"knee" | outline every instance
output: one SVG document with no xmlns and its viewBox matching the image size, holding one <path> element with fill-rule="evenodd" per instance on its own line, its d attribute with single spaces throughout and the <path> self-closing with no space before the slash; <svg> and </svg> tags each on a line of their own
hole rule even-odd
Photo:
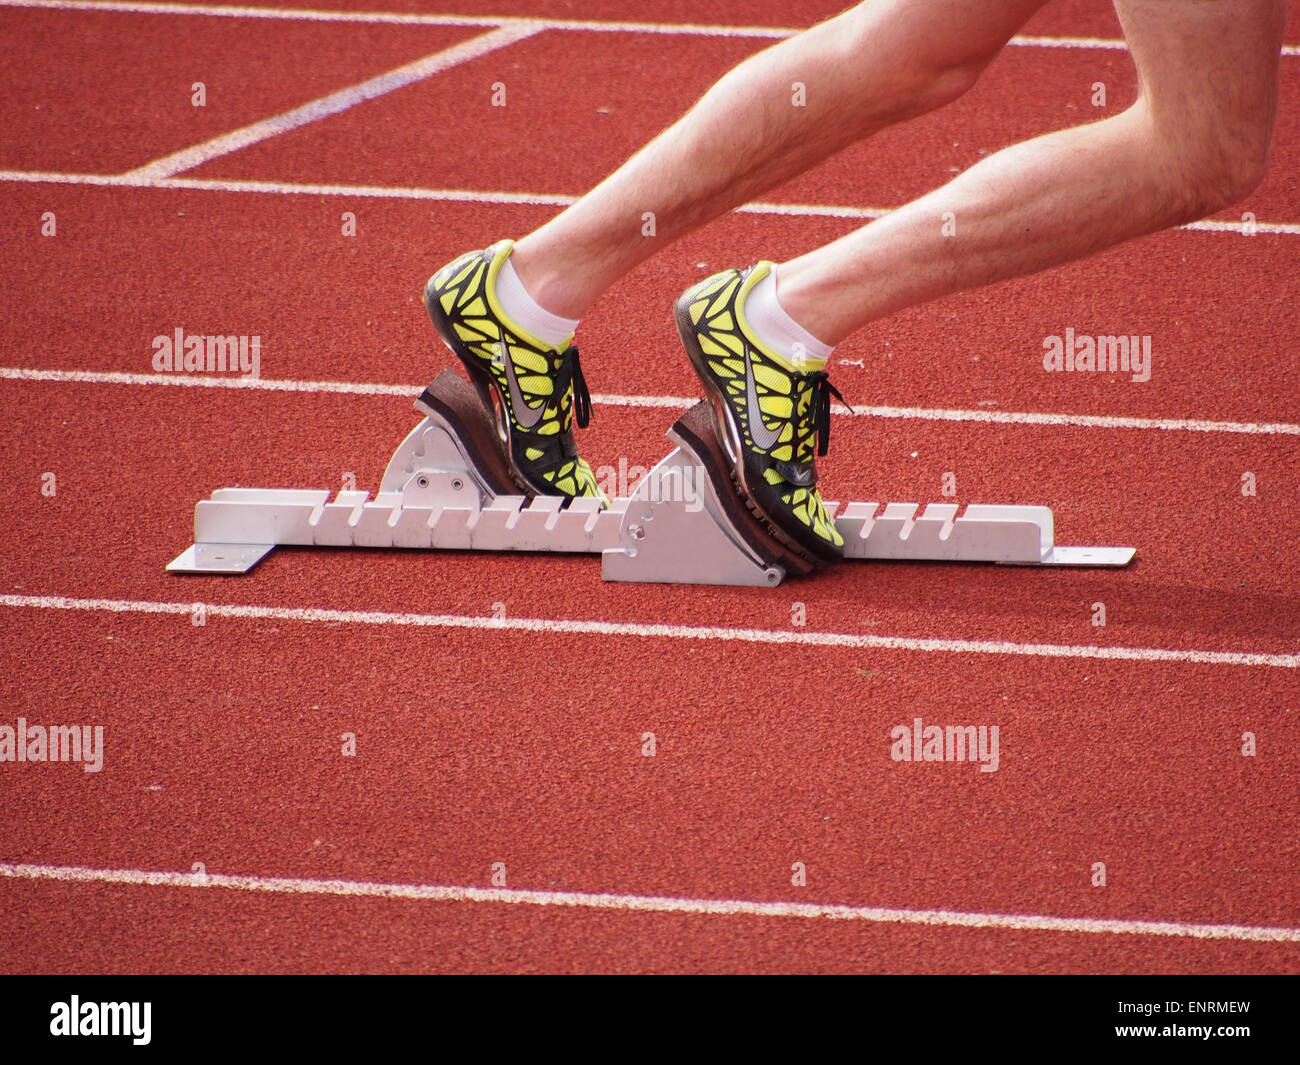
<svg viewBox="0 0 1300 1065">
<path fill-rule="evenodd" d="M 930 111 L 953 102 L 975 86 L 984 70 L 997 54 L 992 54 L 951 63 L 937 65 L 921 73 L 915 84 L 914 96 L 923 111 Z"/>
<path fill-rule="evenodd" d="M 1159 139 L 1158 153 L 1165 159 L 1164 171 L 1171 190 L 1171 205 L 1179 215 L 1178 224 L 1194 221 L 1232 206 L 1247 198 L 1260 186 L 1268 170 L 1272 125 L 1250 124 L 1217 124 L 1212 128 L 1202 128 L 1198 136 L 1184 126 Z"/>
<path fill-rule="evenodd" d="M 1185 196 L 1190 202 L 1191 220 L 1198 219 L 1230 207 L 1244 200 L 1260 186 L 1268 169 L 1268 146 L 1266 142 L 1258 151 L 1225 150 L 1224 145 L 1215 145 L 1212 149 L 1188 160 L 1185 176 L 1186 187 Z"/>
<path fill-rule="evenodd" d="M 872 56 L 872 63 L 864 70 L 861 82 L 862 94 L 872 107 L 894 121 L 915 117 L 947 105 L 975 86 L 987 66 L 999 55 L 1005 42 L 998 34 L 964 35 L 938 31 L 924 19 L 913 18 L 900 11 L 891 16 L 882 14 L 882 4 L 863 4 L 824 25 L 833 34 L 831 48 L 838 62 L 848 69 L 862 66 L 864 56 Z"/>
<path fill-rule="evenodd" d="M 1216 201 L 1211 211 L 1224 209 L 1242 201 L 1252 194 L 1262 183 L 1268 170 L 1269 158 L 1269 146 L 1266 141 L 1259 150 L 1247 156 L 1236 156 L 1225 166 L 1220 166 L 1214 171 L 1211 186 L 1211 199 Z"/>
<path fill-rule="evenodd" d="M 902 69 L 894 70 L 891 79 L 888 106 L 893 120 L 899 121 L 917 117 L 946 106 L 959 98 L 975 86 L 984 70 L 997 55 L 993 53 L 970 58 L 936 60 L 930 57 L 916 56 Z"/>
</svg>

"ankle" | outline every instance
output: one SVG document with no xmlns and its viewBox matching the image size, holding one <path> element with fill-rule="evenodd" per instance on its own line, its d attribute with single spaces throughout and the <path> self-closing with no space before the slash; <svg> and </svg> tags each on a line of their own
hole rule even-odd
<svg viewBox="0 0 1300 1065">
<path fill-rule="evenodd" d="M 577 318 L 557 313 L 542 299 L 537 299 L 536 288 L 520 276 L 513 249 L 510 255 L 501 265 L 496 276 L 495 295 L 500 308 L 512 323 L 550 347 L 558 349 L 572 337 L 579 323 Z"/>
<path fill-rule="evenodd" d="M 780 305 L 792 319 L 830 348 L 838 346 L 856 327 L 844 328 L 842 322 L 828 312 L 833 309 L 826 296 L 825 283 L 816 272 L 818 265 L 809 261 L 819 253 L 815 253 L 780 264 L 779 297 Z"/>
<path fill-rule="evenodd" d="M 788 309 L 783 290 L 777 295 L 782 282 L 778 277 L 778 268 L 773 266 L 767 276 L 761 279 L 749 292 L 745 299 L 744 316 L 759 340 L 797 372 L 812 372 L 823 368 L 833 351 L 833 345 L 827 344 L 809 330 Z"/>
<path fill-rule="evenodd" d="M 518 278 L 533 299 L 550 313 L 569 319 L 580 319 L 586 311 L 591 301 L 578 292 L 573 284 L 572 273 L 554 265 L 554 257 L 549 256 L 539 246 L 534 233 L 515 243 L 509 260 Z"/>
</svg>

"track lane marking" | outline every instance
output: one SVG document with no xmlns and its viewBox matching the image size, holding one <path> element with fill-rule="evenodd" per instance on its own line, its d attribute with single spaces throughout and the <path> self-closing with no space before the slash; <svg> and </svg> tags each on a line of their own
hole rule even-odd
<svg viewBox="0 0 1300 1065">
<path fill-rule="evenodd" d="M 1295 669 L 1300 668 L 1300 654 L 1284 654 L 1108 646 L 1025 643 L 998 641 L 886 636 L 830 632 L 775 630 L 713 626 L 695 626 L 596 620 L 415 613 L 223 604 L 201 604 L 207 616 L 246 620 L 275 620 L 308 623 L 483 630 L 680 640 L 694 640 L 934 653 L 977 654 Z M 9 608 L 168 615 L 190 615 L 199 603 L 2 594 L 0 605 Z"/>
<path fill-rule="evenodd" d="M 69 11 L 100 11 L 137 14 L 403 25 L 493 27 L 534 20 L 526 16 L 473 16 L 450 14 L 406 14 L 394 12 L 351 12 L 228 5 L 201 5 L 143 2 L 139 0 L 0 0 L 0 6 Z M 778 39 L 797 35 L 803 28 L 605 20 L 539 19 L 545 28 L 568 31 L 659 34 Z M 1012 46 L 1081 49 L 1128 50 L 1125 40 L 1085 36 L 1015 35 L 1009 42 Z M 1282 55 L 1300 55 L 1300 45 L 1283 45 Z"/>
<path fill-rule="evenodd" d="M 0 863 L 0 878 L 194 889 L 202 888 L 291 895 L 336 896 L 442 902 L 466 902 L 708 916 L 740 916 L 843 920 L 877 923 L 1092 934 L 1133 935 L 1281 943 L 1300 943 L 1300 928 L 1136 920 L 870 907 L 836 904 L 701 898 L 358 881 L 124 869 L 102 869 L 22 863 Z"/>
<path fill-rule="evenodd" d="M 1230 433 L 1234 434 L 1300 436 L 1300 424 L 1240 422 L 1197 419 L 1151 418 L 1035 412 L 1007 412 L 984 410 L 875 406 L 856 406 L 851 410 L 835 403 L 831 409 L 838 415 L 901 419 L 1058 427 Z M 417 397 L 424 386 L 355 382 L 207 376 L 197 375 L 0 367 L 0 379 L 37 382 L 105 384 L 142 386 L 239 389 L 281 392 Z M 593 394 L 593 404 L 619 407 L 686 410 L 697 402 L 699 398 L 659 395 Z"/>
<path fill-rule="evenodd" d="M 44 183 L 112 187 L 290 195 L 321 195 L 366 198 L 402 199 L 513 206 L 569 206 L 580 198 L 574 195 L 508 191 L 301 183 L 235 179 L 207 179 L 179 177 L 148 179 L 131 176 L 0 169 L 0 181 L 23 183 Z M 864 207 L 847 205 L 794 204 L 756 201 L 734 208 L 737 213 L 800 217 L 830 217 L 870 221 L 890 215 L 895 208 Z M 1172 229 L 1255 236 L 1262 235 L 1300 235 L 1300 223 L 1202 219 Z"/>
<path fill-rule="evenodd" d="M 173 153 L 127 172 L 124 177 L 149 185 L 195 168 L 215 159 L 336 114 L 536 35 L 543 28 L 535 23 L 523 21 L 500 27 L 364 81 L 321 97 L 287 111 Z"/>
</svg>

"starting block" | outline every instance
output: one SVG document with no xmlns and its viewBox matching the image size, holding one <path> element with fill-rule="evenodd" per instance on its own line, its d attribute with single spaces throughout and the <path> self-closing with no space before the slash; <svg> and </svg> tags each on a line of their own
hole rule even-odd
<svg viewBox="0 0 1300 1065">
<path fill-rule="evenodd" d="M 699 403 L 680 418 L 666 434 L 676 447 L 639 482 L 630 496 L 615 499 L 603 510 L 596 500 L 523 495 L 513 482 L 496 426 L 469 383 L 448 369 L 414 403 L 423 418 L 393 453 L 374 499 L 365 491 L 290 490 L 222 488 L 195 506 L 195 543 L 166 567 L 181 574 L 243 574 L 278 546 L 398 548 L 601 554 L 603 579 L 614 581 L 766 586 L 813 571 L 814 563 L 772 536 L 737 494 L 706 403 Z M 985 562 L 1007 565 L 1113 567 L 1128 565 L 1136 551 L 1130 547 L 1064 547 L 1054 544 L 1053 514 L 1049 507 L 934 504 L 852 502 L 826 505 L 844 539 L 846 560 Z"/>
</svg>

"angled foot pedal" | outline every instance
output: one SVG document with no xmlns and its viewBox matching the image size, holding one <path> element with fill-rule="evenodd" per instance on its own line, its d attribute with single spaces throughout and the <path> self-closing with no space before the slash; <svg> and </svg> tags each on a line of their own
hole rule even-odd
<svg viewBox="0 0 1300 1065">
<path fill-rule="evenodd" d="M 451 370 L 445 370 L 423 391 L 414 406 L 445 431 L 467 471 L 472 471 L 483 490 L 491 495 L 534 494 L 517 486 L 496 425 L 471 384 Z M 409 461 L 404 461 L 400 477 L 414 472 L 423 456 L 423 450 L 410 452 Z M 423 429 L 433 428 L 422 423 L 407 439 Z M 388 486 L 381 482 L 381 492 Z M 390 461 L 389 472 L 395 472 Z"/>
<path fill-rule="evenodd" d="M 749 512 L 732 487 L 730 472 L 715 436 L 708 404 L 701 401 L 680 418 L 666 434 L 679 446 L 645 476 L 627 502 L 619 546 L 602 553 L 602 576 L 607 580 L 624 581 L 775 586 L 788 574 L 804 575 L 812 570 L 812 564 L 776 542 Z"/>
<path fill-rule="evenodd" d="M 424 417 L 393 453 L 374 500 L 364 491 L 303 490 L 221 489 L 195 508 L 195 543 L 166 567 L 176 573 L 227 574 L 247 572 L 278 545 L 601 553 L 603 578 L 613 581 L 776 586 L 788 575 L 806 576 L 814 565 L 773 538 L 738 497 L 706 403 L 693 406 L 667 433 L 677 447 L 639 482 L 630 497 L 615 499 L 602 510 L 597 499 L 529 495 L 517 489 L 495 422 L 470 384 L 451 371 L 443 371 L 414 404 Z M 970 505 L 932 504 L 918 515 L 918 504 L 850 503 L 835 522 L 845 539 L 845 559 L 885 559 L 1063 566 L 1126 566 L 1135 549 L 1056 547 L 1050 508 Z M 826 504 L 833 517 L 838 505 Z"/>
</svg>

